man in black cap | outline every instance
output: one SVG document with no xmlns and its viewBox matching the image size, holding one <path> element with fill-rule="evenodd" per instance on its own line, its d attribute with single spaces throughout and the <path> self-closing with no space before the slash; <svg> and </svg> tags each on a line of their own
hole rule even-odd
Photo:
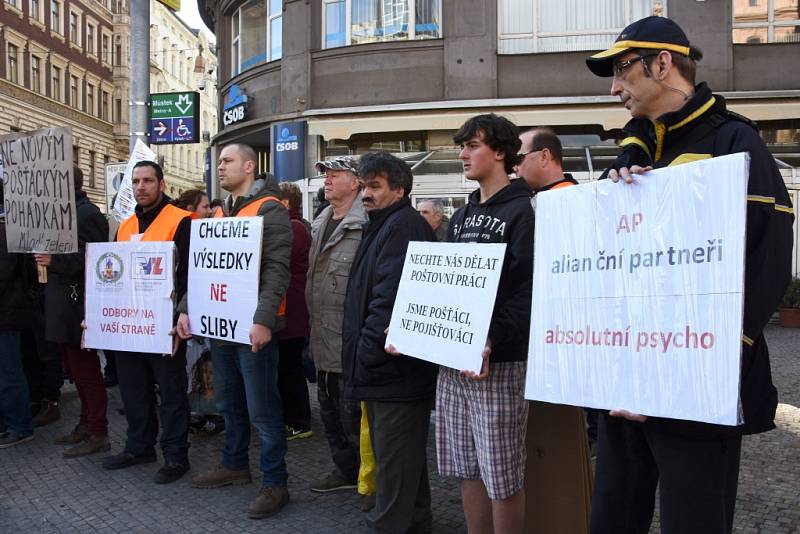
<svg viewBox="0 0 800 534">
<path fill-rule="evenodd" d="M 762 330 L 781 299 L 790 278 L 791 264 L 793 208 L 774 160 L 751 121 L 727 110 L 723 97 L 712 94 L 706 83 L 694 84 L 695 64 L 703 56 L 674 21 L 651 16 L 629 25 L 610 48 L 587 59 L 587 66 L 598 76 L 613 77 L 611 93 L 619 97 L 634 118 L 626 125 L 621 154 L 606 174 L 613 180 L 635 181 L 632 175 L 691 161 L 740 152 L 750 152 L 750 162 L 747 204 L 744 316 L 741 355 L 740 395 L 744 424 L 735 427 L 636 415 L 621 409 L 602 414 L 599 421 L 598 456 L 592 511 L 592 533 L 648 533 L 653 514 L 656 486 L 660 485 L 660 520 L 663 533 L 726 533 L 732 531 L 742 435 L 773 430 L 778 395 L 772 383 L 768 352 Z"/>
</svg>

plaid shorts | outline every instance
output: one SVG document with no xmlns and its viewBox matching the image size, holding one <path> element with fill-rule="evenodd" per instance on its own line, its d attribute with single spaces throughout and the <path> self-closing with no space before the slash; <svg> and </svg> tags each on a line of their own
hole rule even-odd
<svg viewBox="0 0 800 534">
<path fill-rule="evenodd" d="M 436 406 L 436 442 L 439 474 L 449 476 L 471 480 L 482 480 L 491 500 L 502 500 L 511 496 L 524 487 L 526 451 L 525 444 L 528 403 L 524 398 L 524 386 L 526 362 L 500 362 L 491 364 L 489 377 L 482 382 L 463 376 L 460 371 L 444 367 L 440 368 L 437 387 Z"/>
</svg>

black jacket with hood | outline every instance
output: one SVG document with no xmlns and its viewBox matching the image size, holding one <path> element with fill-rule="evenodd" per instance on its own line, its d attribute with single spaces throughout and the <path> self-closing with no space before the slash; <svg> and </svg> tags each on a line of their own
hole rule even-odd
<svg viewBox="0 0 800 534">
<path fill-rule="evenodd" d="M 634 119 L 625 126 L 626 137 L 622 143 L 624 149 L 611 168 L 635 165 L 649 165 L 660 168 L 702 159 L 747 151 L 750 156 L 746 225 L 744 319 L 743 324 L 740 396 L 744 420 L 743 426 L 732 427 L 670 419 L 650 418 L 647 423 L 670 431 L 692 436 L 714 438 L 719 436 L 760 433 L 775 428 L 774 419 L 777 403 L 777 392 L 772 382 L 768 350 L 762 330 L 778 305 L 790 280 L 794 211 L 784 183 L 773 158 L 751 121 L 727 110 L 724 98 L 713 94 L 705 83 L 700 83 L 694 94 L 680 110 L 663 115 L 653 122 L 645 119 Z"/>
<path fill-rule="evenodd" d="M 388 355 L 384 350 L 386 339 L 385 330 L 389 325 L 409 242 L 414 241 L 436 241 L 433 229 L 411 206 L 409 198 L 405 197 L 396 203 L 386 208 L 369 212 L 362 239 L 351 266 L 344 307 L 345 311 L 342 332 L 342 360 L 346 397 L 354 400 L 404 402 L 431 399 L 435 396 L 438 366 L 414 357 Z"/>
<path fill-rule="evenodd" d="M 448 241 L 468 243 L 507 243 L 496 299 L 489 330 L 489 338 L 492 343 L 490 362 L 525 361 L 527 356 L 531 311 L 533 256 L 534 218 L 530 200 L 532 191 L 524 179 L 516 179 L 484 202 L 480 203 L 480 190 L 475 191 L 469 196 L 468 204 L 453 215 L 448 232 Z"/>
</svg>

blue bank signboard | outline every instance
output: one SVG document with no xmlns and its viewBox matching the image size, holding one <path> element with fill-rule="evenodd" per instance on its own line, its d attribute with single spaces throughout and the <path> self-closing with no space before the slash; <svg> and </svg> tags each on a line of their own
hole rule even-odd
<svg viewBox="0 0 800 534">
<path fill-rule="evenodd" d="M 289 122 L 277 123 L 272 126 L 272 153 L 274 174 L 278 181 L 297 181 L 305 178 L 305 148 L 307 123 L 303 121 Z"/>
</svg>

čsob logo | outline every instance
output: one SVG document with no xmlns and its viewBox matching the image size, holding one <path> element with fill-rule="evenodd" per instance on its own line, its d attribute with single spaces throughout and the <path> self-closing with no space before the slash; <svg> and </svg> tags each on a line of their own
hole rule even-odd
<svg viewBox="0 0 800 534">
<path fill-rule="evenodd" d="M 295 135 L 290 135 L 289 127 L 283 127 L 280 132 L 278 141 L 281 142 L 293 141 L 297 141 L 298 137 Z"/>
<path fill-rule="evenodd" d="M 245 93 L 240 89 L 238 85 L 234 84 L 230 88 L 225 100 L 223 108 L 226 110 L 236 106 L 247 102 L 247 97 Z"/>
<path fill-rule="evenodd" d="M 284 127 L 280 129 L 278 138 L 275 143 L 275 151 L 277 152 L 298 151 L 300 147 L 297 135 L 291 135 L 289 127 L 284 126 Z"/>
</svg>

